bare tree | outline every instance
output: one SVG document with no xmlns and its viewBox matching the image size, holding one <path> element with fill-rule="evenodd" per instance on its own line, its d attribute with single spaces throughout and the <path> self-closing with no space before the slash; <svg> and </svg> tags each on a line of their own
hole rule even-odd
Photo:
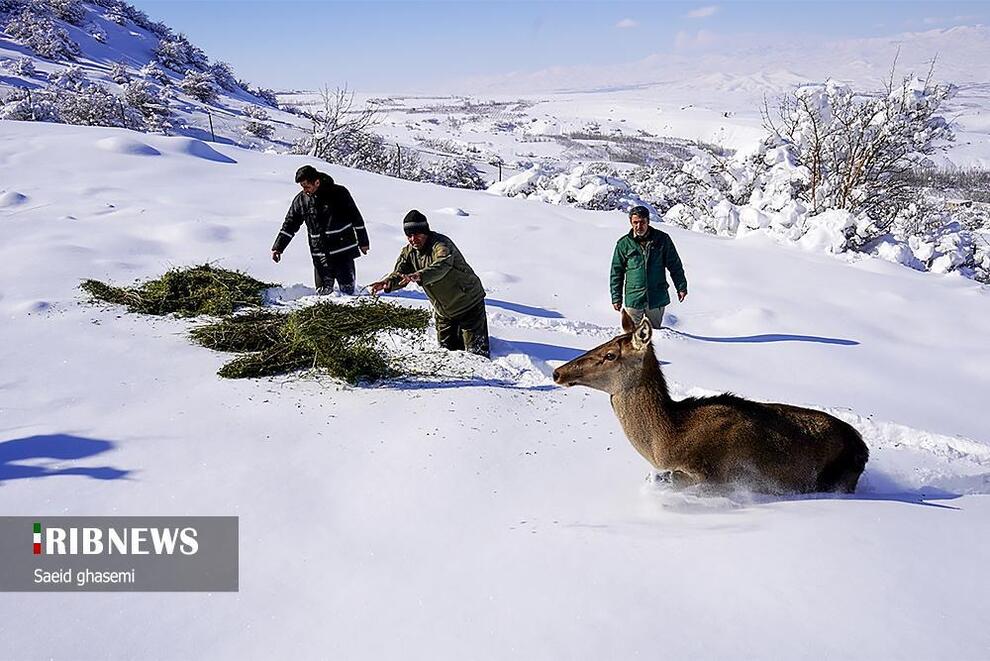
<svg viewBox="0 0 990 661">
<path fill-rule="evenodd" d="M 355 107 L 354 93 L 345 86 L 333 88 L 326 86 L 320 90 L 318 109 L 312 113 L 312 141 L 308 155 L 331 161 L 335 161 L 342 145 L 353 142 L 358 134 L 362 134 L 381 121 L 381 114 L 374 106 Z"/>
<path fill-rule="evenodd" d="M 932 79 L 934 61 L 923 80 L 909 75 L 895 82 L 894 67 L 882 90 L 874 94 L 860 94 L 845 85 L 830 81 L 822 85 L 804 87 L 784 97 L 773 114 L 765 101 L 763 115 L 765 126 L 777 140 L 795 146 L 801 164 L 809 171 L 808 185 L 801 195 L 814 214 L 829 208 L 869 214 L 877 233 L 885 231 L 899 211 L 910 204 L 916 195 L 910 181 L 911 170 L 937 149 L 938 143 L 953 140 L 953 132 L 947 121 L 938 114 L 942 104 L 956 92 L 952 85 L 937 85 Z"/>
</svg>

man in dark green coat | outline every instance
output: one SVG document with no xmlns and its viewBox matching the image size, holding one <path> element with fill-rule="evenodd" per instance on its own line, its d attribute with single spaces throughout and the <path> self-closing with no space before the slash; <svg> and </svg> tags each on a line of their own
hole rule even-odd
<svg viewBox="0 0 990 661">
<path fill-rule="evenodd" d="M 661 327 L 664 309 L 670 302 L 665 271 L 669 271 L 677 292 L 679 302 L 687 297 L 687 283 L 681 261 L 669 235 L 649 226 L 650 211 L 644 206 L 636 206 L 629 212 L 631 230 L 617 241 L 613 256 L 610 281 L 611 297 L 614 309 L 618 312 L 624 306 L 635 324 L 639 323 L 645 315 L 655 329 Z"/>
<path fill-rule="evenodd" d="M 402 249 L 392 272 L 369 286 L 372 293 L 395 291 L 404 287 L 411 282 L 420 284 L 434 308 L 438 340 L 441 345 L 450 350 L 466 350 L 486 357 L 490 357 L 487 317 L 484 301 L 485 293 L 482 283 L 449 237 L 430 230 L 426 217 L 417 210 L 411 210 L 403 219 L 403 229 L 409 244 Z"/>
</svg>

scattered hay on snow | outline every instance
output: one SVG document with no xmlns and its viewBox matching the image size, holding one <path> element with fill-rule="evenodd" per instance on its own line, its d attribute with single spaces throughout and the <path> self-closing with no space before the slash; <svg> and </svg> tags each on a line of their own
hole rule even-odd
<svg viewBox="0 0 990 661">
<path fill-rule="evenodd" d="M 259 281 L 243 273 L 205 265 L 170 270 L 159 278 L 130 287 L 115 287 L 96 280 L 88 279 L 80 287 L 94 299 L 127 306 L 128 311 L 156 315 L 176 314 L 182 318 L 201 315 L 226 316 L 243 307 L 262 306 L 264 292 L 275 285 Z"/>
<path fill-rule="evenodd" d="M 360 302 L 351 306 L 326 301 L 284 314 L 267 310 L 253 311 L 192 329 L 191 335 L 194 342 L 208 348 L 244 354 L 223 366 L 218 373 L 225 378 L 249 378 L 275 375 L 310 368 L 317 368 L 353 384 L 363 381 L 375 381 L 406 374 L 401 361 L 390 360 L 389 356 L 380 346 L 377 337 L 380 333 L 399 334 L 412 341 L 421 339 L 431 317 L 427 310 L 406 307 L 384 302 Z"/>
</svg>

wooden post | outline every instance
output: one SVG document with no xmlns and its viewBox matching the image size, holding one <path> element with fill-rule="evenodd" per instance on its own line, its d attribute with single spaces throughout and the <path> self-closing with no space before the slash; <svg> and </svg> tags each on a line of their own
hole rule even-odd
<svg viewBox="0 0 990 661">
<path fill-rule="evenodd" d="M 498 169 L 499 177 L 498 181 L 501 182 L 502 180 L 502 163 L 500 162 L 496 165 L 498 165 Z"/>
<path fill-rule="evenodd" d="M 212 114 L 207 109 L 206 113 L 207 112 L 212 139 L 213 142 L 216 142 L 216 138 L 212 118 Z"/>
</svg>

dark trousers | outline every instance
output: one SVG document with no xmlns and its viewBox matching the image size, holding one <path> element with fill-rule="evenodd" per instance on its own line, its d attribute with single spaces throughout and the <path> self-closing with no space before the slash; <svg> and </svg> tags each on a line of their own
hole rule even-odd
<svg viewBox="0 0 990 661">
<path fill-rule="evenodd" d="M 440 345 L 449 350 L 464 350 L 486 357 L 490 357 L 489 339 L 486 310 L 483 299 L 476 305 L 456 317 L 446 317 L 436 313 L 436 323 L 437 335 Z"/>
<path fill-rule="evenodd" d="M 353 294 L 355 289 L 355 263 L 353 258 L 345 257 L 334 258 L 334 257 L 323 258 L 313 257 L 315 285 L 318 294 L 330 294 L 333 290 L 335 280 L 343 294 Z"/>
</svg>

